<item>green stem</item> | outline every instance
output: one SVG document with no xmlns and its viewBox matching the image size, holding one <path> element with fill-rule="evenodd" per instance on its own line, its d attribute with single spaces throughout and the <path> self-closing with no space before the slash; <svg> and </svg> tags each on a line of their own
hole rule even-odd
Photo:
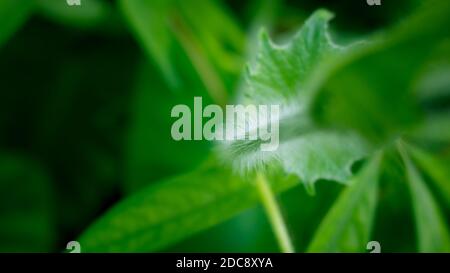
<svg viewBox="0 0 450 273">
<path fill-rule="evenodd" d="M 256 177 L 256 183 L 260 198 L 262 202 L 266 212 L 268 216 L 273 230 L 277 239 L 280 248 L 282 252 L 287 253 L 293 253 L 294 249 L 289 235 L 284 221 L 280 210 L 274 195 L 266 178 L 262 173 L 258 173 Z"/>
<path fill-rule="evenodd" d="M 224 106 L 227 100 L 227 94 L 225 86 L 220 77 L 213 64 L 210 63 L 199 43 L 196 39 L 194 35 L 186 25 L 182 17 L 180 16 L 174 15 L 175 18 L 172 26 L 172 30 L 194 66 L 206 88 L 207 91 L 213 100 L 219 105 Z"/>
</svg>

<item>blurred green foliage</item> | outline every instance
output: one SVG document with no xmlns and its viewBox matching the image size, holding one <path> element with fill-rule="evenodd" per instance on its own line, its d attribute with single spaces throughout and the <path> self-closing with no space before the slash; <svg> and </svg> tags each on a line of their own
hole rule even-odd
<svg viewBox="0 0 450 273">
<path fill-rule="evenodd" d="M 308 130 L 343 131 L 367 143 L 362 152 L 356 151 L 354 138 L 307 137 L 295 130 L 287 131 L 297 139 L 306 139 L 308 157 L 304 156 L 305 146 L 294 145 L 289 139 L 278 161 L 263 160 L 262 169 L 276 194 L 296 251 L 333 252 L 365 252 L 368 240 L 380 241 L 382 252 L 449 252 L 450 190 L 450 81 L 449 4 L 444 1 L 384 1 L 380 7 L 367 6 L 366 1 L 196 0 L 82 0 L 82 6 L 68 6 L 63 0 L 1 0 L 0 6 L 0 252 L 61 252 L 68 242 L 79 238 L 83 251 L 188 251 L 274 252 L 279 250 L 269 220 L 265 215 L 253 183 L 252 173 L 241 174 L 237 165 L 250 164 L 246 155 L 217 150 L 217 144 L 204 141 L 176 142 L 170 136 L 170 109 L 177 104 L 193 104 L 193 96 L 202 96 L 204 103 L 262 102 L 277 103 L 279 98 L 292 104 L 304 105 L 303 98 L 308 100 L 308 110 L 290 118 L 285 128 L 290 129 L 303 126 L 307 115 Z M 325 8 L 336 15 L 329 25 L 313 22 L 309 30 L 291 39 L 318 8 Z M 337 53 L 324 50 L 327 41 L 317 42 L 320 33 L 340 45 L 363 41 Z M 258 77 L 248 77 L 245 63 L 262 68 Z M 298 47 L 286 55 L 273 45 L 289 43 Z M 304 185 L 315 181 L 315 195 L 311 197 Z M 259 35 L 261 27 L 267 31 L 263 41 Z M 309 90 L 306 95 L 295 96 L 305 89 Z"/>
</svg>

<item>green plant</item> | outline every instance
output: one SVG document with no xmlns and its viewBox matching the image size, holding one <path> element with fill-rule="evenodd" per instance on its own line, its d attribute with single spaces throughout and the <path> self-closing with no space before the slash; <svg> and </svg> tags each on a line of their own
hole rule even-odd
<svg viewBox="0 0 450 273">
<path fill-rule="evenodd" d="M 324 10 L 317 11 L 306 21 L 301 29 L 288 44 L 281 47 L 272 43 L 265 32 L 260 35 L 259 55 L 246 72 L 246 84 L 240 87 L 240 102 L 246 104 L 279 104 L 283 107 L 280 123 L 281 147 L 274 153 L 265 153 L 258 150 L 255 141 L 238 141 L 219 145 L 218 157 L 229 163 L 231 170 L 211 158 L 211 166 L 205 166 L 196 171 L 149 186 L 141 192 L 126 199 L 109 212 L 84 233 L 80 240 L 86 251 L 154 251 L 222 221 L 257 202 L 258 198 L 255 192 L 259 192 L 282 250 L 286 252 L 294 251 L 274 196 L 278 192 L 288 189 L 300 181 L 313 191 L 316 180 L 326 179 L 349 184 L 325 217 L 311 242 L 308 251 L 317 252 L 364 251 L 372 231 L 378 199 L 380 173 L 384 172 L 381 162 L 385 157 L 383 153 L 398 150 L 403 162 L 395 168 L 405 169 L 406 180 L 409 186 L 416 223 L 419 252 L 450 251 L 448 230 L 442 213 L 415 164 L 419 164 L 443 192 L 448 195 L 448 178 L 440 160 L 411 144 L 417 140 L 416 129 L 428 123 L 421 121 L 414 93 L 421 78 L 427 76 L 427 68 L 438 48 L 445 45 L 447 32 L 449 4 L 442 1 L 435 1 L 424 6 L 403 22 L 362 42 L 342 47 L 333 43 L 326 28 L 332 14 Z M 351 168 L 355 162 L 367 158 L 354 176 Z"/>
<path fill-rule="evenodd" d="M 191 0 L 90 0 L 75 8 L 56 0 L 0 0 L 0 74 L 3 93 L 0 103 L 0 207 L 0 251 L 61 251 L 69 241 L 79 240 L 82 252 L 221 251 L 336 252 L 367 252 L 370 240 L 380 242 L 382 252 L 450 252 L 450 188 L 450 80 L 449 2 L 440 0 L 383 2 L 381 6 L 356 7 L 351 2 L 258 0 L 247 1 Z M 194 97 L 202 97 L 204 104 L 279 105 L 281 118 L 270 124 L 279 128 L 279 147 L 274 151 L 260 150 L 263 139 L 222 141 L 175 141 L 171 136 L 171 108 L 179 103 L 191 106 Z"/>
</svg>

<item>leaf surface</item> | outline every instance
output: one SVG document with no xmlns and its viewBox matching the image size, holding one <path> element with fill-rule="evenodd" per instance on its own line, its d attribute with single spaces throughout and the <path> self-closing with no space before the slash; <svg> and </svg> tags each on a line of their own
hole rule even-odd
<svg viewBox="0 0 450 273">
<path fill-rule="evenodd" d="M 407 147 L 408 151 L 416 162 L 418 163 L 418 166 L 424 170 L 426 174 L 430 176 L 432 181 L 446 201 L 450 207 L 450 170 L 447 162 L 419 148 L 414 146 L 408 145 Z"/>
<path fill-rule="evenodd" d="M 84 251 L 89 252 L 143 252 L 160 250 L 193 234 L 222 222 L 230 218 L 239 212 L 254 205 L 258 202 L 257 192 L 253 185 L 235 176 L 228 170 L 213 166 L 203 168 L 194 172 L 172 178 L 150 185 L 136 194 L 125 199 L 114 207 L 89 228 L 79 239 Z M 285 190 L 297 184 L 297 180 L 291 177 L 274 179 L 273 187 L 275 191 Z"/>
<path fill-rule="evenodd" d="M 370 237 L 375 215 L 378 191 L 378 179 L 381 155 L 377 154 L 352 180 L 347 188 L 343 191 L 322 222 L 313 238 L 308 250 L 310 252 L 364 252 Z"/>
<path fill-rule="evenodd" d="M 259 135 L 257 140 L 249 140 L 223 141 L 220 147 L 222 154 L 232 162 L 234 168 L 244 173 L 266 165 L 270 162 L 279 162 L 288 173 L 294 173 L 307 184 L 311 184 L 320 179 L 326 179 L 344 182 L 351 176 L 350 166 L 367 153 L 368 147 L 365 142 L 353 133 L 318 127 L 312 119 L 309 112 L 313 94 L 313 86 L 317 84 L 317 74 L 335 58 L 349 49 L 335 45 L 328 34 L 328 22 L 332 18 L 332 14 L 325 10 L 318 10 L 307 20 L 299 31 L 288 44 L 281 46 L 274 44 L 265 32 L 261 33 L 259 53 L 254 64 L 249 67 L 247 73 L 247 84 L 243 87 L 241 97 L 238 102 L 247 105 L 280 105 L 280 120 L 271 120 L 269 126 L 273 129 L 279 126 L 279 147 L 274 151 L 261 151 L 261 147 L 263 136 Z M 254 119 L 238 120 L 237 128 L 249 128 L 246 133 L 259 131 L 264 124 L 255 124 Z"/>
<path fill-rule="evenodd" d="M 450 238 L 444 218 L 431 192 L 415 166 L 409 157 L 403 144 L 399 144 L 399 150 L 404 162 L 406 168 L 407 178 L 409 183 L 410 191 L 415 218 L 418 243 L 418 252 L 446 252 L 450 251 Z"/>
</svg>

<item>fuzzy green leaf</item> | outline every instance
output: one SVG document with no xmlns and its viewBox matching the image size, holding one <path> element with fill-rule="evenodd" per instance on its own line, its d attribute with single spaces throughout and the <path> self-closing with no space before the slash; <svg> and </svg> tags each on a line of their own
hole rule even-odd
<svg viewBox="0 0 450 273">
<path fill-rule="evenodd" d="M 350 166 L 357 160 L 362 158 L 367 153 L 367 146 L 359 137 L 352 133 L 320 128 L 315 125 L 308 112 L 313 95 L 313 86 L 317 85 L 317 81 L 320 77 L 321 69 L 329 64 L 331 60 L 348 50 L 348 48 L 339 47 L 332 42 L 327 29 L 332 14 L 325 10 L 318 10 L 306 21 L 300 30 L 287 45 L 279 46 L 270 41 L 267 34 L 263 32 L 260 38 L 260 48 L 255 64 L 250 67 L 247 72 L 247 83 L 243 88 L 243 93 L 240 102 L 247 105 L 280 105 L 279 133 L 280 137 L 280 144 L 277 150 L 273 152 L 265 152 L 260 150 L 261 140 L 241 140 L 221 143 L 220 147 L 223 155 L 231 160 L 234 168 L 243 172 L 250 171 L 261 166 L 265 166 L 268 162 L 279 162 L 288 173 L 293 173 L 306 183 L 311 184 L 319 179 L 326 179 L 344 182 L 351 176 Z M 275 125 L 276 120 L 271 126 Z"/>
</svg>

